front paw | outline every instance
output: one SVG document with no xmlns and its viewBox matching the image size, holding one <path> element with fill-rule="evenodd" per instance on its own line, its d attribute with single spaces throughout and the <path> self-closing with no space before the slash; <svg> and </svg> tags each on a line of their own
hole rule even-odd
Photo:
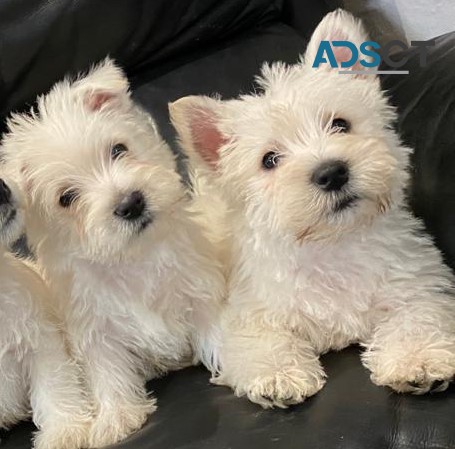
<svg viewBox="0 0 455 449">
<path fill-rule="evenodd" d="M 317 393 L 325 385 L 325 375 L 320 365 L 318 370 L 308 371 L 302 371 L 294 369 L 286 371 L 282 369 L 278 371 L 264 374 L 245 381 L 234 384 L 225 381 L 222 374 L 218 377 L 212 380 L 213 383 L 220 385 L 230 384 L 237 396 L 247 396 L 251 401 L 260 405 L 265 408 L 274 408 L 272 407 L 286 408 L 290 405 L 301 403 L 307 398 Z"/>
<path fill-rule="evenodd" d="M 148 416 L 156 410 L 155 400 L 150 399 L 140 404 L 113 404 L 110 408 L 103 407 L 98 414 L 91 428 L 89 442 L 89 447 L 94 448 L 99 448 L 116 443 L 124 439 L 134 432 L 140 429 L 145 422 Z"/>
<path fill-rule="evenodd" d="M 78 449 L 88 447 L 90 426 L 89 420 L 85 420 L 68 422 L 63 422 L 56 420 L 49 425 L 43 425 L 41 429 L 35 433 L 34 440 L 34 449 Z"/>
<path fill-rule="evenodd" d="M 370 368 L 372 372 L 371 378 L 374 383 L 380 386 L 387 386 L 400 393 L 424 394 L 428 392 L 440 392 L 446 390 L 450 382 L 455 378 L 455 354 L 449 351 L 435 348 L 426 348 L 419 351 L 412 351 L 406 354 L 397 356 L 397 352 L 379 351 L 372 357 L 375 361 Z"/>
</svg>

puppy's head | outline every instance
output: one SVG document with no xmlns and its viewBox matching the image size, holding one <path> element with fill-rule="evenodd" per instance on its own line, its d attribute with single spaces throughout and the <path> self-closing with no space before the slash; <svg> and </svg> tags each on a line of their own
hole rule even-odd
<svg viewBox="0 0 455 449">
<path fill-rule="evenodd" d="M 50 238 L 63 252 L 92 260 L 113 260 L 123 255 L 132 254 L 144 247 L 144 241 L 152 242 L 153 236 L 170 229 L 167 220 L 184 197 L 181 181 L 175 170 L 174 156 L 161 138 L 153 121 L 131 101 L 127 78 L 110 60 L 106 60 L 83 77 L 58 83 L 48 94 L 39 98 L 37 109 L 28 115 L 14 115 L 9 122 L 9 131 L 3 142 L 6 162 L 14 166 L 30 199 L 31 243 Z"/>
<path fill-rule="evenodd" d="M 402 188 L 406 178 L 407 150 L 400 147 L 398 140 L 391 128 L 395 115 L 382 93 L 376 76 L 368 75 L 340 74 L 326 65 L 318 69 L 311 67 L 321 40 L 348 40 L 359 44 L 368 39 L 360 23 L 347 13 L 337 11 L 326 16 L 316 29 L 302 62 L 291 67 L 280 64 L 265 66 L 259 81 L 263 89 L 263 93 L 225 102 L 205 97 L 186 97 L 170 105 L 171 116 L 184 148 L 193 156 L 203 160 L 217 173 L 225 191 L 256 227 L 265 226 L 274 232 L 282 232 L 300 241 L 328 239 L 369 224 L 400 200 Z M 338 62 L 348 59 L 345 53 L 335 48 L 334 52 Z"/>
<path fill-rule="evenodd" d="M 24 224 L 23 201 L 22 195 L 14 182 L 0 169 L 0 247 L 6 247 L 10 245 L 20 237 Z"/>
</svg>

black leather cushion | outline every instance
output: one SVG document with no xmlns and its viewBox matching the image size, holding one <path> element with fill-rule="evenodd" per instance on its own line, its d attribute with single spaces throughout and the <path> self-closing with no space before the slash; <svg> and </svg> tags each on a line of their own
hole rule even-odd
<svg viewBox="0 0 455 449">
<path fill-rule="evenodd" d="M 211 385 L 208 374 L 201 366 L 173 373 L 151 383 L 150 388 L 158 399 L 158 410 L 141 430 L 123 442 L 113 447 L 120 449 L 451 449 L 455 448 L 454 416 L 455 412 L 455 391 L 423 396 L 399 395 L 373 385 L 366 370 L 360 365 L 357 348 L 350 348 L 339 353 L 331 353 L 321 358 L 330 379 L 322 391 L 302 404 L 285 410 L 265 410 L 243 398 L 236 398 L 230 389 Z M 30 449 L 30 432 L 34 429 L 30 423 L 24 423 L 3 436 L 1 447 L 7 449 Z"/>
<path fill-rule="evenodd" d="M 210 385 L 208 372 L 201 368 L 194 368 L 171 374 L 150 384 L 158 399 L 159 408 L 142 430 L 115 447 L 122 449 L 393 449 L 455 449 L 455 389 L 453 385 L 447 392 L 419 397 L 395 394 L 387 389 L 374 386 L 369 379 L 369 374 L 360 363 L 357 348 L 351 348 L 339 353 L 328 354 L 322 358 L 330 379 L 323 390 L 305 403 L 287 410 L 264 410 L 244 399 L 237 399 L 229 389 Z M 189 54 L 179 53 L 165 64 L 153 65 L 131 72 L 135 98 L 154 114 L 158 121 L 164 136 L 175 149 L 175 135 L 169 123 L 166 103 L 183 95 L 220 93 L 225 97 L 235 96 L 240 92 L 252 91 L 254 77 L 263 61 L 282 60 L 293 63 L 305 47 L 305 38 L 309 33 L 294 29 L 283 21 L 276 19 L 257 28 L 248 30 L 209 47 L 202 47 Z M 385 80 L 394 100 L 405 110 L 406 104 L 438 82 L 438 76 L 429 68 L 425 77 L 416 80 L 417 74 L 402 78 L 396 77 Z M 23 423 L 7 433 L 1 434 L 3 449 L 30 449 L 31 424 Z M 423 136 L 424 129 L 421 122 L 414 124 L 405 114 L 400 122 L 400 128 L 408 140 L 412 134 Z M 421 113 L 423 117 L 438 116 L 441 102 L 428 99 Z M 438 179 L 441 170 L 450 174 L 450 169 L 440 162 L 431 172 L 428 179 Z M 444 131 L 449 135 L 453 127 L 445 121 L 450 120 L 450 113 L 440 114 L 444 121 Z M 311 2 L 304 1 L 308 8 L 308 19 L 316 23 L 318 18 L 311 16 Z M 435 150 L 429 141 L 424 148 Z M 440 185 L 441 190 L 453 184 Z M 450 209 L 451 203 L 446 203 L 444 209 Z M 425 162 L 420 171 L 428 168 Z M 423 147 L 419 143 L 417 155 Z"/>
<path fill-rule="evenodd" d="M 211 0 L 194 0 L 190 2 L 174 0 L 77 0 L 46 1 L 42 0 L 1 0 L 0 5 L 0 116 L 4 116 L 12 109 L 22 108 L 25 102 L 32 102 L 36 95 L 45 91 L 66 73 L 76 73 L 109 54 L 114 57 L 132 74 L 148 69 L 168 71 L 175 57 L 199 48 L 207 49 L 228 38 L 247 30 L 258 28 L 279 18 L 283 7 L 283 0 L 231 0 L 227 1 Z"/>
<path fill-rule="evenodd" d="M 301 35 L 307 37 L 323 15 L 337 4 L 339 0 L 194 0 L 190 2 L 175 0 L 108 0 L 61 0 L 57 1 L 35 0 L 1 0 L 0 5 L 0 118 L 4 117 L 12 110 L 20 110 L 33 102 L 37 94 L 47 91 L 52 84 L 68 73 L 73 74 L 87 69 L 89 65 L 109 55 L 115 58 L 127 71 L 129 75 L 146 74 L 149 80 L 169 71 L 187 61 L 193 60 L 201 54 L 216 50 L 222 41 L 261 29 L 274 22 L 281 21 L 297 29 Z"/>
<path fill-rule="evenodd" d="M 429 47 L 428 62 L 426 67 L 420 67 L 420 58 L 418 53 L 412 50 L 406 52 L 409 62 L 399 70 L 409 70 L 409 75 L 402 76 L 390 75 L 383 78 L 383 87 L 389 91 L 392 101 L 398 108 L 399 114 L 398 129 L 405 142 L 415 150 L 412 160 L 412 182 L 410 192 L 410 203 L 416 214 L 424 219 L 428 229 L 435 238 L 438 245 L 443 251 L 449 264 L 455 269 L 455 32 L 436 38 L 434 47 Z M 401 58 L 403 53 L 396 56 Z"/>
</svg>

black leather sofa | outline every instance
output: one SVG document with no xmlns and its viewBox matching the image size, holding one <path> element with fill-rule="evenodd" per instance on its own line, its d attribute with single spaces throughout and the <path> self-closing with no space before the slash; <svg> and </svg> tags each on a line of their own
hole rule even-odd
<svg viewBox="0 0 455 449">
<path fill-rule="evenodd" d="M 165 137 L 177 152 L 175 137 L 167 116 L 167 102 L 188 94 L 221 94 L 228 98 L 253 89 L 253 79 L 263 61 L 296 61 L 315 25 L 334 4 L 327 0 L 194 0 L 187 2 L 176 0 L 53 0 L 0 0 L 0 115 L 3 119 L 11 110 L 20 110 L 31 105 L 36 94 L 43 92 L 66 73 L 74 73 L 109 54 L 116 58 L 132 78 L 135 98 L 155 115 Z M 150 384 L 159 401 L 159 409 L 141 431 L 115 447 L 137 449 L 448 449 L 455 449 L 455 386 L 443 393 L 418 397 L 399 395 L 373 385 L 359 360 L 357 347 L 329 354 L 322 358 L 330 379 L 320 393 L 303 404 L 286 410 L 264 410 L 244 399 L 238 399 L 226 388 L 210 386 L 208 373 L 198 367 L 171 374 Z M 455 34 L 440 37 L 431 50 L 426 68 L 419 68 L 417 55 L 410 51 L 409 76 L 384 76 L 383 83 L 400 112 L 398 127 L 405 141 L 416 148 L 413 160 L 413 182 L 409 192 L 410 204 L 432 232 L 451 266 L 455 266 Z M 0 447 L 7 449 L 30 449 L 31 423 L 24 423 L 7 432 L 0 433 Z"/>
</svg>

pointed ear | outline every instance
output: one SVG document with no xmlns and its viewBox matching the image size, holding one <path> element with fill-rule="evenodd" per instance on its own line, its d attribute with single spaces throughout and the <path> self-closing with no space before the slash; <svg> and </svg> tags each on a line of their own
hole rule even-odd
<svg viewBox="0 0 455 449">
<path fill-rule="evenodd" d="M 122 70 L 116 65 L 112 59 L 108 58 L 91 68 L 86 76 L 80 78 L 72 84 L 78 95 L 83 95 L 83 102 L 90 111 L 97 111 L 103 108 L 113 108 L 130 102 L 129 84 L 126 76 Z"/>
<path fill-rule="evenodd" d="M 349 13 L 341 9 L 338 9 L 325 16 L 316 28 L 311 38 L 306 51 L 304 59 L 304 63 L 311 68 L 317 57 L 322 50 L 321 41 L 329 41 L 331 49 L 337 64 L 340 68 L 342 62 L 350 61 L 352 57 L 352 53 L 349 48 L 342 46 L 333 46 L 332 41 L 347 41 L 351 43 L 358 49 L 363 42 L 369 41 L 369 37 L 364 28 L 362 22 Z M 365 68 L 359 62 L 361 56 L 370 62 L 372 60 L 359 54 L 359 58 L 353 66 L 343 70 L 364 70 Z M 326 63 L 321 63 L 318 68 L 328 70 L 332 69 L 328 59 Z M 370 75 L 367 78 L 375 78 Z"/>
<path fill-rule="evenodd" d="M 223 106 L 223 101 L 208 97 L 198 96 L 187 96 L 169 104 L 169 109 L 171 120 L 179 136 L 182 146 L 190 158 L 197 154 L 210 168 L 215 169 L 219 159 L 219 150 L 229 139 L 219 128 Z"/>
</svg>

